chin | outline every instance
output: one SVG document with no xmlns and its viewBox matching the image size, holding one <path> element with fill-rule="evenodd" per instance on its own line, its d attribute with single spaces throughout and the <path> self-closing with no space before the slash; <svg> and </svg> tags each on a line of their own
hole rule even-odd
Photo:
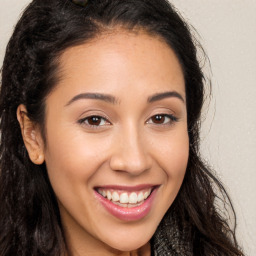
<svg viewBox="0 0 256 256">
<path fill-rule="evenodd" d="M 137 250 L 144 246 L 150 241 L 151 237 L 152 236 L 146 237 L 145 234 L 140 235 L 136 240 L 136 236 L 130 237 L 129 238 L 129 234 L 126 235 L 128 236 L 123 236 L 118 238 L 120 239 L 113 241 L 114 240 L 108 241 L 106 241 L 106 244 L 115 250 L 123 252 L 129 252 Z"/>
</svg>

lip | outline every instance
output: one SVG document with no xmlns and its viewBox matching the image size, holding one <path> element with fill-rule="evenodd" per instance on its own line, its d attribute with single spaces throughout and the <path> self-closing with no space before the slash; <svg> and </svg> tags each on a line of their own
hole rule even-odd
<svg viewBox="0 0 256 256">
<path fill-rule="evenodd" d="M 110 201 L 101 195 L 95 190 L 95 196 L 96 198 L 109 213 L 119 219 L 125 221 L 136 221 L 141 219 L 147 216 L 151 209 L 153 204 L 154 200 L 158 187 L 159 186 L 153 185 L 140 185 L 135 187 L 113 186 L 105 186 L 101 188 L 107 189 L 111 189 L 124 191 L 129 192 L 134 191 L 138 191 L 143 189 L 152 188 L 152 191 L 149 197 L 141 204 L 135 207 L 129 208 L 120 206 L 115 204 L 111 201 Z"/>
</svg>

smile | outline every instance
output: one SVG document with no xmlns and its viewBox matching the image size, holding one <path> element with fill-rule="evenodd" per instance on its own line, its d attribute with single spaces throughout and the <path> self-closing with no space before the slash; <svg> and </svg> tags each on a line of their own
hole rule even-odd
<svg viewBox="0 0 256 256">
<path fill-rule="evenodd" d="M 157 190 L 158 186 L 150 186 L 146 186 L 132 187 L 115 187 L 117 186 L 109 187 L 101 187 L 95 189 L 95 196 L 106 210 L 112 215 L 123 221 L 134 221 L 142 219 L 148 215 L 152 207 Z"/>
<path fill-rule="evenodd" d="M 140 191 L 126 192 L 121 191 L 117 190 L 103 189 L 99 189 L 97 190 L 99 194 L 116 204 L 122 207 L 135 207 L 143 203 L 149 196 L 151 194 L 152 188 L 148 188 L 148 189 Z"/>
</svg>

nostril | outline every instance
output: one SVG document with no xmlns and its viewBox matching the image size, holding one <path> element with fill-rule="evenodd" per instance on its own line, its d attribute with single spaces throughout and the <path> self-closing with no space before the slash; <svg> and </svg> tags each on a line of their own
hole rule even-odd
<svg viewBox="0 0 256 256">
<path fill-rule="evenodd" d="M 130 156 L 126 154 L 117 154 L 113 156 L 112 156 L 110 160 L 110 168 L 115 171 L 125 172 L 129 173 L 133 175 L 138 175 L 150 169 L 151 165 L 151 161 L 148 156 L 144 155 L 136 155 Z"/>
</svg>

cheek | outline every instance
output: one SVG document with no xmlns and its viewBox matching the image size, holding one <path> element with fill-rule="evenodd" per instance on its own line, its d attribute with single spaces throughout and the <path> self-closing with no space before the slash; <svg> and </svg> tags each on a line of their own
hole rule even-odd
<svg viewBox="0 0 256 256">
<path fill-rule="evenodd" d="M 76 134 L 68 132 L 61 132 L 59 129 L 59 133 L 49 133 L 47 148 L 45 152 L 46 156 L 45 158 L 49 179 L 58 201 L 60 205 L 64 205 L 64 208 L 68 208 L 76 217 L 78 212 L 89 214 L 85 208 L 89 201 L 94 205 L 94 201 L 90 196 L 93 190 L 92 181 L 97 174 L 102 164 L 105 160 L 103 154 L 100 153 L 106 150 L 106 144 L 102 146 L 100 141 Z"/>
<path fill-rule="evenodd" d="M 91 177 L 95 175 L 100 166 L 104 163 L 105 159 L 104 153 L 108 152 L 109 144 L 105 139 L 102 144 L 103 139 L 98 136 L 88 136 L 82 132 L 74 132 L 75 129 L 71 129 L 67 127 L 66 129 L 58 129 L 59 132 L 49 131 L 47 139 L 48 143 L 45 152 L 45 159 L 49 176 L 53 186 L 57 184 L 59 187 L 61 182 L 68 186 L 73 186 L 76 190 L 76 182 L 80 182 L 88 183 Z"/>
<path fill-rule="evenodd" d="M 156 144 L 154 142 L 154 150 L 158 160 L 159 164 L 166 173 L 167 177 L 172 178 L 183 176 L 185 172 L 187 165 L 189 154 L 189 139 L 188 134 L 186 129 L 182 129 L 181 131 L 174 132 L 169 136 L 163 137 L 159 137 Z"/>
<path fill-rule="evenodd" d="M 180 188 L 183 181 L 187 166 L 189 154 L 189 139 L 186 130 L 183 132 L 176 133 L 161 141 L 161 146 L 156 147 L 155 150 L 157 153 L 158 165 L 161 167 L 162 173 L 164 176 L 165 184 L 162 197 L 163 196 L 168 203 L 168 208 L 175 198 Z"/>
</svg>

